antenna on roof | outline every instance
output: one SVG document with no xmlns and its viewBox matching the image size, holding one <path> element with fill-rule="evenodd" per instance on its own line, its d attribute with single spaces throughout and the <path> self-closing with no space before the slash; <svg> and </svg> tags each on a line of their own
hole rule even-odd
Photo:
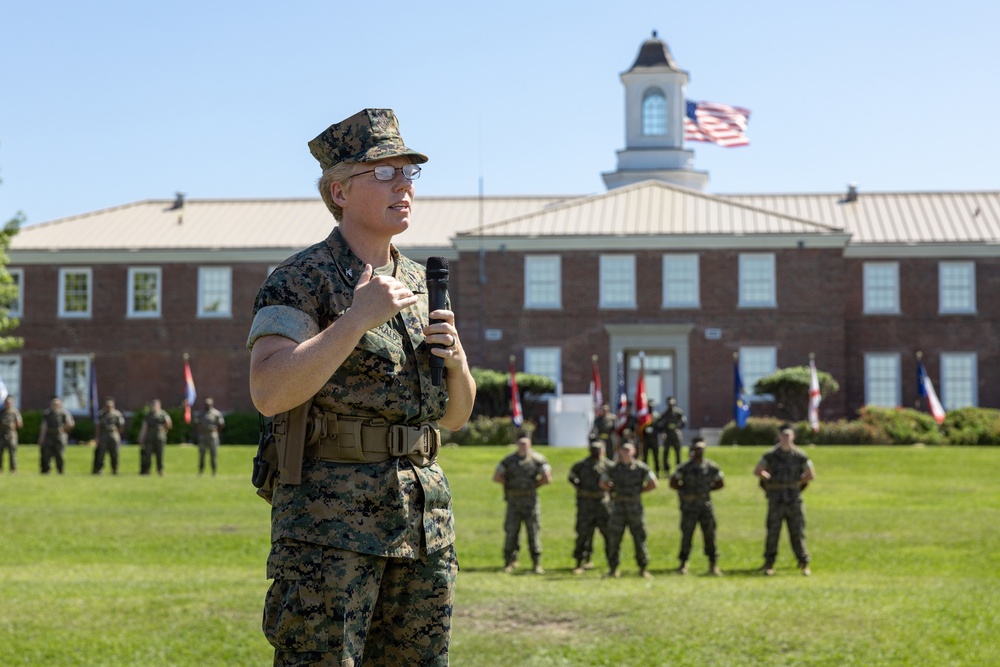
<svg viewBox="0 0 1000 667">
<path fill-rule="evenodd" d="M 165 210 L 169 212 L 176 210 L 181 212 L 178 215 L 177 224 L 179 225 L 183 223 L 183 211 L 185 203 L 185 193 L 177 191 L 175 199 L 171 206 Z"/>
<path fill-rule="evenodd" d="M 837 202 L 841 204 L 847 203 L 851 203 L 857 201 L 858 197 L 857 184 L 855 183 L 849 183 L 846 195 L 841 199 Z"/>
</svg>

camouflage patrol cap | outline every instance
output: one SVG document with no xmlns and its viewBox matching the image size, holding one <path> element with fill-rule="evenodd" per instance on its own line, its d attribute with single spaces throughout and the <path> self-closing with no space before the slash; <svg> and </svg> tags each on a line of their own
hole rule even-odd
<svg viewBox="0 0 1000 667">
<path fill-rule="evenodd" d="M 310 152 L 319 162 L 324 171 L 343 161 L 368 162 L 399 156 L 409 156 L 414 164 L 428 162 L 427 156 L 405 147 L 399 131 L 397 118 L 391 109 L 365 109 L 340 122 L 333 124 L 309 143 Z"/>
<path fill-rule="evenodd" d="M 706 450 L 707 446 L 704 440 L 695 440 L 691 446 L 692 450 Z"/>
</svg>

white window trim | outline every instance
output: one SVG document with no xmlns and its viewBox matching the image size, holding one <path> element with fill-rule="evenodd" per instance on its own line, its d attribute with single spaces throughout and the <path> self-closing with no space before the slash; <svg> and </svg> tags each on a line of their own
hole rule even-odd
<svg viewBox="0 0 1000 667">
<path fill-rule="evenodd" d="M 525 372 L 548 377 L 554 381 L 557 389 L 561 386 L 561 371 L 562 367 L 561 348 L 549 346 L 539 346 L 537 347 L 527 347 L 524 349 L 525 367 Z M 542 354 L 551 354 L 555 356 L 556 378 L 549 375 L 540 373 L 531 367 L 532 358 L 535 353 Z"/>
<path fill-rule="evenodd" d="M 874 358 L 890 358 L 894 359 L 896 368 L 894 405 L 881 407 L 898 407 L 902 404 L 900 372 L 901 372 L 900 357 L 899 353 L 864 353 L 864 381 L 865 403 L 867 405 L 872 404 L 872 393 L 870 383 L 871 379 L 870 364 Z"/>
<path fill-rule="evenodd" d="M 975 262 L 969 261 L 942 261 L 938 263 L 939 284 L 939 314 L 975 314 L 977 310 L 976 287 L 976 267 Z M 943 303 L 944 285 L 944 273 L 942 269 L 945 265 L 956 266 L 962 266 L 968 269 L 970 278 L 969 282 L 970 298 L 971 306 L 967 308 L 958 308 L 948 307 Z"/>
<path fill-rule="evenodd" d="M 611 255 L 600 255 L 599 260 L 599 305 L 600 309 L 612 310 L 633 309 L 637 308 L 636 279 L 636 256 L 625 254 L 613 254 Z M 605 262 L 609 264 L 613 262 L 620 262 L 630 264 L 631 274 L 629 301 L 611 302 L 606 294 L 607 288 L 605 273 L 606 269 Z"/>
<path fill-rule="evenodd" d="M 22 372 L 23 364 L 21 355 L 5 354 L 0 356 L 0 363 L 13 362 L 16 378 L 7 378 L 3 379 L 5 385 L 9 393 L 14 399 L 15 406 L 20 410 L 22 387 Z"/>
<path fill-rule="evenodd" d="M 158 318 L 162 316 L 162 269 L 159 267 L 129 267 L 128 272 L 127 299 L 127 317 L 135 319 L 150 318 Z M 135 300 L 135 279 L 138 274 L 156 274 L 156 311 L 138 311 L 134 310 Z"/>
<path fill-rule="evenodd" d="M 86 354 L 57 355 L 56 368 L 56 394 L 62 401 L 67 410 L 75 414 L 87 414 L 91 411 L 90 399 L 90 387 L 91 373 L 93 372 L 91 356 Z M 75 401 L 69 402 L 66 397 L 66 389 L 63 385 L 64 368 L 67 362 L 83 361 L 86 371 L 83 383 L 85 390 L 84 398 L 82 407 L 75 407 Z"/>
<path fill-rule="evenodd" d="M 197 316 L 200 318 L 228 318 L 232 317 L 233 284 L 232 277 L 232 267 L 228 266 L 205 266 L 199 268 L 198 272 L 197 303 Z M 204 295 L 204 283 L 206 272 L 227 271 L 229 281 L 227 299 L 224 307 L 217 312 L 205 310 Z"/>
<path fill-rule="evenodd" d="M 525 255 L 524 260 L 524 308 L 529 309 L 562 309 L 561 298 L 562 294 L 561 277 L 561 257 L 557 255 Z M 531 301 L 532 292 L 530 288 L 535 280 L 533 273 L 533 267 L 539 267 L 555 264 L 555 299 L 551 301 Z"/>
<path fill-rule="evenodd" d="M 775 398 L 771 394 L 755 394 L 754 386 L 759 378 L 776 372 L 778 368 L 777 363 L 777 346 L 757 345 L 755 346 L 744 346 L 739 349 L 739 365 L 741 378 L 744 382 L 744 388 L 747 399 L 751 402 L 773 402 Z M 770 365 L 771 369 L 768 373 L 755 377 L 747 372 L 744 364 L 746 357 L 751 356 L 758 352 L 762 353 L 766 352 L 770 355 L 771 359 Z"/>
<path fill-rule="evenodd" d="M 662 307 L 666 309 L 671 308 L 681 309 L 688 308 L 700 308 L 700 258 L 698 254 L 665 254 L 662 258 L 661 268 L 662 278 Z M 694 289 L 694 297 L 693 301 L 687 302 L 672 302 L 668 301 L 668 282 L 667 267 L 671 260 L 683 260 L 693 261 L 693 272 L 691 276 Z"/>
<path fill-rule="evenodd" d="M 59 268 L 58 299 L 58 316 L 61 318 L 70 318 L 77 319 L 90 318 L 92 315 L 93 294 L 94 290 L 92 268 L 88 268 L 72 267 Z M 66 295 L 65 286 L 66 278 L 70 275 L 75 275 L 78 274 L 83 274 L 87 276 L 86 312 L 66 312 L 64 308 Z"/>
<path fill-rule="evenodd" d="M 941 402 L 946 411 L 967 407 L 979 407 L 978 384 L 978 354 L 975 352 L 942 352 L 940 356 L 941 382 Z M 954 403 L 949 395 L 949 386 L 954 382 L 944 376 L 947 366 L 946 360 L 950 357 L 960 358 L 958 357 L 972 358 L 970 383 L 971 405 L 958 405 Z"/>
<path fill-rule="evenodd" d="M 741 253 L 738 258 L 739 266 L 739 275 L 738 296 L 740 308 L 777 308 L 776 264 L 775 253 Z M 770 276 L 769 281 L 770 293 L 767 299 L 756 301 L 752 301 L 745 298 L 745 290 L 746 280 L 744 263 L 751 260 L 767 260 L 770 265 Z"/>
<path fill-rule="evenodd" d="M 24 268 L 8 268 L 8 273 L 16 280 L 16 284 L 18 288 L 18 295 L 16 299 L 17 308 L 10 308 L 7 316 L 15 318 L 23 318 L 24 306 Z"/>
<path fill-rule="evenodd" d="M 901 313 L 900 302 L 900 285 L 899 266 L 898 262 L 866 262 L 863 266 L 863 313 L 867 315 L 896 315 Z M 884 308 L 876 308 L 870 304 L 869 279 L 869 271 L 876 268 L 890 268 L 894 271 L 895 287 L 895 292 L 893 296 L 893 304 Z"/>
</svg>

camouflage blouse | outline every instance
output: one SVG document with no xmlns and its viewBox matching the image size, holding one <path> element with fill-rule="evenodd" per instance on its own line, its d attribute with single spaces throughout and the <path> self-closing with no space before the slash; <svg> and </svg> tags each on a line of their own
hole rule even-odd
<svg viewBox="0 0 1000 667">
<path fill-rule="evenodd" d="M 417 558 L 422 540 L 430 554 L 454 543 L 451 496 L 446 477 L 437 462 L 425 468 L 413 467 L 408 460 L 391 458 L 383 463 L 345 464 L 306 459 L 301 485 L 276 484 L 272 501 L 272 542 L 288 538 L 379 556 Z M 447 402 L 446 381 L 436 387 L 431 384 L 428 347 L 421 332 L 428 319 L 428 301 L 424 267 L 391 248 L 396 278 L 422 299 L 392 320 L 368 332 L 312 401 L 317 408 L 347 416 L 381 418 L 391 423 L 414 425 L 435 422 L 444 414 Z M 254 318 L 246 347 L 251 348 L 261 336 L 280 335 L 300 343 L 322 332 L 351 307 L 355 287 L 366 265 L 351 251 L 337 226 L 326 240 L 297 253 L 277 267 L 261 287 L 254 305 Z M 422 505 L 422 513 L 410 509 Z"/>
</svg>

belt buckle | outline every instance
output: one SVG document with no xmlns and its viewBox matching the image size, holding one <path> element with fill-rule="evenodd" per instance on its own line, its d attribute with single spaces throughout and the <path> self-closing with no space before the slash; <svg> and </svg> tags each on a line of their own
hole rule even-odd
<svg viewBox="0 0 1000 667">
<path fill-rule="evenodd" d="M 409 428 L 404 425 L 394 424 L 390 426 L 388 448 L 390 456 L 397 457 L 407 456 L 409 450 Z"/>
</svg>

